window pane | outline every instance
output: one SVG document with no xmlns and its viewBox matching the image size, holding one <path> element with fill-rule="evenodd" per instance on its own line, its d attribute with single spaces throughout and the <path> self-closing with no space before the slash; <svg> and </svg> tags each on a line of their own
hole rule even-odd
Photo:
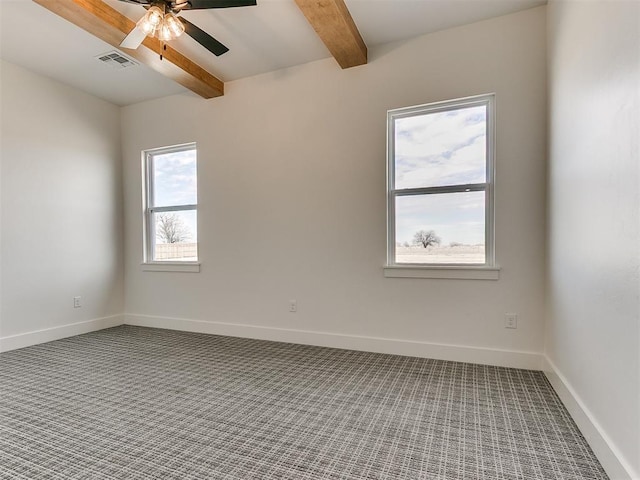
<svg viewBox="0 0 640 480">
<path fill-rule="evenodd" d="M 154 247 L 153 256 L 153 261 L 197 261 L 197 213 L 194 209 L 185 211 L 177 211 L 157 213 L 153 213 L 153 224 L 156 238 Z"/>
<path fill-rule="evenodd" d="M 405 196 L 400 196 L 395 198 L 396 242 L 396 263 L 439 264 L 485 264 L 485 192 L 479 192 L 469 192 Z"/>
<path fill-rule="evenodd" d="M 197 204 L 196 157 L 196 149 L 182 151 L 169 153 L 156 154 L 152 156 L 153 168 L 153 197 L 152 202 L 154 207 Z"/>
<path fill-rule="evenodd" d="M 468 184 L 486 182 L 486 153 L 487 109 L 485 105 L 455 109 L 443 112 L 427 113 L 394 119 L 395 133 L 394 155 L 395 161 L 395 189 Z"/>
</svg>

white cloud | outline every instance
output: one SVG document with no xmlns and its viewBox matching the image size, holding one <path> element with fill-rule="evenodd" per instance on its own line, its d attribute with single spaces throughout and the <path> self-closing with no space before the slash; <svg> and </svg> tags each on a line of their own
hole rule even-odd
<svg viewBox="0 0 640 480">
<path fill-rule="evenodd" d="M 195 152 L 191 151 L 185 151 L 159 155 L 154 158 L 154 182 L 155 206 L 161 206 L 192 204 L 197 202 L 197 185 Z"/>
<path fill-rule="evenodd" d="M 480 183 L 485 181 L 486 130 L 485 107 L 481 106 L 450 111 L 396 119 L 395 154 L 395 166 L 396 188 L 407 188 L 453 184 Z"/>
</svg>

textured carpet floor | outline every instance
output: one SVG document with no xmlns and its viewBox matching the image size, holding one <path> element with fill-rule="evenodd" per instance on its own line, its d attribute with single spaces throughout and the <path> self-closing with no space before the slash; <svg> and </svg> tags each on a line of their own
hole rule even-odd
<svg viewBox="0 0 640 480">
<path fill-rule="evenodd" d="M 0 479 L 233 479 L 242 480 L 265 479 L 449 479 L 606 479 L 606 475 L 542 373 L 538 372 L 153 329 L 124 326 L 0 354 Z"/>
</svg>

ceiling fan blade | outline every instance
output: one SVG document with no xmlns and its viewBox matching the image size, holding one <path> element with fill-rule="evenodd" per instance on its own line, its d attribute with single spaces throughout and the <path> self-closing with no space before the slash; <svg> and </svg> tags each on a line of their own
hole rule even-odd
<svg viewBox="0 0 640 480">
<path fill-rule="evenodd" d="M 189 6 L 183 8 L 188 9 L 208 9 L 225 8 L 240 7 L 253 6 L 257 5 L 257 0 L 189 0 Z"/>
<path fill-rule="evenodd" d="M 227 47 L 207 33 L 181 16 L 180 19 L 185 27 L 185 32 L 204 47 L 216 56 L 220 56 L 230 50 Z"/>
<path fill-rule="evenodd" d="M 148 5 L 150 4 L 150 0 L 119 0 L 123 2 L 130 3 L 140 5 Z"/>
<path fill-rule="evenodd" d="M 142 43 L 146 37 L 146 33 L 140 28 L 136 26 L 124 39 L 120 44 L 120 47 L 130 49 L 137 49 Z"/>
<path fill-rule="evenodd" d="M 190 7 L 190 2 L 187 0 L 177 0 L 173 2 L 170 5 L 173 12 L 176 13 L 180 12 L 183 8 L 189 9 Z"/>
</svg>

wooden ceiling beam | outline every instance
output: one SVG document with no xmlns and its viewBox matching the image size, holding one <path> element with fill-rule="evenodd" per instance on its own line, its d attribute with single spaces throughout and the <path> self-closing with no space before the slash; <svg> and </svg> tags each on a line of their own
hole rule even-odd
<svg viewBox="0 0 640 480">
<path fill-rule="evenodd" d="M 224 95 L 224 86 L 223 82 L 183 55 L 167 44 L 164 52 L 162 43 L 158 39 L 147 37 L 137 50 L 125 49 L 119 46 L 123 39 L 136 26 L 134 22 L 101 0 L 33 0 L 33 1 L 113 46 L 124 51 L 130 56 L 165 76 L 173 80 L 206 99 Z M 159 60 L 161 52 L 164 60 Z"/>
<path fill-rule="evenodd" d="M 294 0 L 311 25 L 339 64 L 343 69 L 365 64 L 367 63 L 367 48 L 354 22 L 348 9 L 343 0 Z"/>
</svg>

